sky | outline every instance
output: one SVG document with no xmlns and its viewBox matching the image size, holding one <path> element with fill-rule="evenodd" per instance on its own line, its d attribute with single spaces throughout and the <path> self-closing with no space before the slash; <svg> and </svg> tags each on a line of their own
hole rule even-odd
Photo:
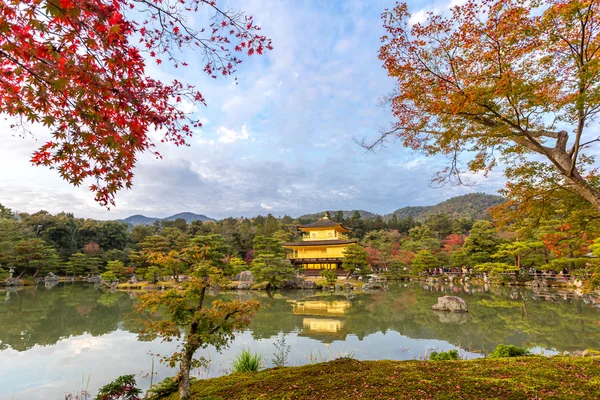
<svg viewBox="0 0 600 400">
<path fill-rule="evenodd" d="M 380 128 L 388 126 L 392 120 L 391 111 L 380 106 L 380 99 L 394 89 L 394 81 L 387 76 L 377 55 L 383 30 L 380 16 L 385 7 L 393 7 L 393 0 L 227 0 L 221 2 L 234 9 L 241 9 L 252 15 L 273 43 L 274 49 L 264 56 L 247 58 L 238 68 L 237 83 L 232 79 L 211 79 L 202 73 L 198 55 L 190 51 L 183 54 L 191 66 L 177 69 L 149 67 L 149 74 L 167 80 L 175 78 L 197 85 L 208 105 L 194 111 L 204 124 L 185 148 L 157 144 L 163 160 L 142 154 L 136 168 L 133 188 L 118 193 L 115 206 L 109 210 L 97 204 L 87 187 L 74 187 L 61 179 L 55 171 L 30 165 L 31 153 L 45 141 L 46 133 L 38 127 L 31 127 L 35 137 L 17 138 L 9 127 L 10 123 L 0 118 L 0 203 L 18 212 L 73 212 L 78 218 L 115 219 L 135 214 L 157 217 L 188 211 L 216 218 L 273 214 L 297 216 L 317 211 L 362 209 L 382 214 L 410 205 L 433 205 L 454 196 L 472 192 L 496 193 L 504 183 L 500 170 L 487 177 L 474 177 L 475 187 L 431 187 L 432 175 L 446 165 L 444 157 L 425 157 L 393 142 L 375 152 L 367 152 L 355 142 L 365 137 L 375 139 Z M 408 3 L 414 20 L 422 19 L 426 11 L 444 12 L 459 0 L 429 2 L 413 1 Z M 190 23 L 203 24 L 199 16 Z"/>
</svg>

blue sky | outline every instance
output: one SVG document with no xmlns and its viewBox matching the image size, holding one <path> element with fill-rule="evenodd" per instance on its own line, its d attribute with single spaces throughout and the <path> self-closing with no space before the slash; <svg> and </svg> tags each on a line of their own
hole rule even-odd
<svg viewBox="0 0 600 400">
<path fill-rule="evenodd" d="M 117 205 L 109 211 L 97 205 L 86 188 L 75 188 L 62 181 L 54 171 L 31 166 L 28 160 L 32 151 L 44 141 L 45 133 L 34 127 L 38 141 L 13 137 L 6 122 L 0 121 L 0 135 L 3 145 L 0 149 L 0 203 L 19 211 L 32 212 L 42 209 L 52 212 L 71 211 L 77 216 L 104 219 L 120 218 L 135 214 L 161 217 L 184 211 L 202 213 L 216 218 L 265 214 L 297 216 L 308 212 L 343 209 L 364 209 L 379 213 L 388 213 L 403 206 L 435 204 L 450 197 L 474 191 L 494 192 L 504 184 L 500 170 L 486 178 L 474 177 L 478 186 L 433 188 L 429 184 L 434 172 L 445 165 L 445 158 L 427 158 L 393 143 L 375 153 L 369 153 L 355 143 L 355 139 L 376 137 L 379 128 L 387 126 L 392 119 L 390 111 L 379 106 L 379 99 L 394 88 L 394 81 L 386 76 L 377 55 L 383 30 L 379 14 L 386 8 L 394 6 L 392 0 L 313 1 L 303 0 L 227 0 L 226 5 L 250 13 L 273 41 L 274 49 L 265 56 L 246 59 L 238 69 L 238 84 L 232 79 L 212 79 L 201 73 L 201 62 L 194 53 L 184 54 L 191 66 L 177 70 L 150 68 L 152 74 L 168 80 L 174 77 L 195 84 L 205 97 L 208 106 L 194 111 L 205 124 L 185 149 L 159 144 L 162 160 L 141 156 L 132 189 L 118 194 Z M 427 9 L 443 13 L 452 2 L 411 2 L 408 6 L 417 20 Z"/>
</svg>

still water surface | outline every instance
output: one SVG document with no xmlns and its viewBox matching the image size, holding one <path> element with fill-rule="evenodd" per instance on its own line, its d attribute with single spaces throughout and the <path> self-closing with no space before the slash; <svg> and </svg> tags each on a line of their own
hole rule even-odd
<svg viewBox="0 0 600 400">
<path fill-rule="evenodd" d="M 227 373 L 236 354 L 244 347 L 263 354 L 265 367 L 272 366 L 275 340 L 283 334 L 290 346 L 289 365 L 299 365 L 348 355 L 365 360 L 388 359 L 403 360 L 421 358 L 433 350 L 459 349 L 464 358 L 479 357 L 501 343 L 525 346 L 545 354 L 590 348 L 600 350 L 600 298 L 591 296 L 576 296 L 567 291 L 536 292 L 526 288 L 428 285 L 416 284 L 390 284 L 386 291 L 370 293 L 324 294 L 320 292 L 300 291 L 277 293 L 272 298 L 263 292 L 238 292 L 221 296 L 243 299 L 257 298 L 263 306 L 248 331 L 239 334 L 228 350 L 219 355 L 210 349 L 198 352 L 212 361 L 209 369 L 195 371 L 195 375 L 201 378 L 221 375 Z M 141 387 L 146 388 L 150 385 L 153 354 L 166 354 L 175 350 L 175 344 L 139 340 L 137 334 L 140 328 L 137 315 L 132 308 L 136 295 L 123 292 L 111 293 L 86 284 L 66 284 L 47 289 L 43 287 L 8 291 L 0 288 L 0 399 L 64 399 L 65 393 L 75 392 L 87 387 L 94 395 L 100 386 L 123 374 L 135 374 Z M 465 298 L 469 308 L 469 314 L 434 313 L 430 307 L 443 294 L 455 294 Z M 175 374 L 155 358 L 155 373 L 152 379 L 156 382 Z"/>
</svg>

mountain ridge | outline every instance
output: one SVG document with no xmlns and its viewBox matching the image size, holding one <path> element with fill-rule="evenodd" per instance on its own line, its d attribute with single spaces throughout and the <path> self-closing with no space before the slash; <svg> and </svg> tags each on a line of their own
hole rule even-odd
<svg viewBox="0 0 600 400">
<path fill-rule="evenodd" d="M 150 217 L 145 216 L 140 214 L 136 214 L 123 219 L 119 219 L 115 221 L 121 222 L 125 222 L 131 226 L 142 225 L 151 225 L 158 221 L 173 221 L 179 218 L 184 219 L 188 224 L 196 220 L 199 220 L 203 222 L 210 221 L 216 221 L 216 220 L 205 215 L 201 214 L 197 214 L 190 212 L 182 212 L 164 218 Z"/>
<path fill-rule="evenodd" d="M 486 217 L 490 208 L 506 201 L 500 196 L 483 193 L 471 193 L 450 198 L 435 205 L 427 206 L 408 206 L 400 208 L 388 214 L 379 214 L 364 210 L 357 210 L 363 219 L 374 219 L 379 215 L 385 220 L 391 219 L 393 215 L 400 219 L 411 217 L 417 220 L 424 220 L 428 215 L 442 213 L 448 214 L 455 218 L 466 217 L 471 217 L 478 220 Z M 190 212 L 182 212 L 163 218 L 149 217 L 139 214 L 133 215 L 123 219 L 116 220 L 127 223 L 131 226 L 140 225 L 151 225 L 160 220 L 172 221 L 178 218 L 183 218 L 188 224 L 196 220 L 217 222 L 217 220 L 202 214 L 197 214 Z M 295 218 L 301 220 L 315 220 L 324 216 L 325 210 L 317 213 L 305 214 Z M 345 220 L 351 217 L 355 210 L 339 210 L 343 212 Z M 330 210 L 331 218 L 338 210 Z"/>
<path fill-rule="evenodd" d="M 453 197 L 435 205 L 427 206 L 408 206 L 400 208 L 390 213 L 382 215 L 363 210 L 358 210 L 362 218 L 369 219 L 375 219 L 377 215 L 381 215 L 384 220 L 389 220 L 395 214 L 397 218 L 402 219 L 411 217 L 417 220 L 425 219 L 428 215 L 442 213 L 448 214 L 454 217 L 471 217 L 475 219 L 481 219 L 487 216 L 489 208 L 503 203 L 506 200 L 500 196 L 478 192 Z M 323 217 L 325 211 L 317 213 L 305 214 L 297 218 L 309 220 Z M 344 213 L 344 218 L 350 218 L 355 210 L 339 210 Z M 332 218 L 338 210 L 329 210 Z"/>
</svg>

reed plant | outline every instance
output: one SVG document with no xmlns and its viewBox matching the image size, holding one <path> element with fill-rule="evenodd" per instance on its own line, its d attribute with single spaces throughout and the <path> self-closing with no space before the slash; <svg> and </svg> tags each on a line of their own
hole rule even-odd
<svg viewBox="0 0 600 400">
<path fill-rule="evenodd" d="M 256 372 L 261 368 L 263 355 L 257 353 L 253 353 L 249 350 L 243 349 L 237 356 L 232 366 L 234 373 L 247 372 Z"/>
</svg>

